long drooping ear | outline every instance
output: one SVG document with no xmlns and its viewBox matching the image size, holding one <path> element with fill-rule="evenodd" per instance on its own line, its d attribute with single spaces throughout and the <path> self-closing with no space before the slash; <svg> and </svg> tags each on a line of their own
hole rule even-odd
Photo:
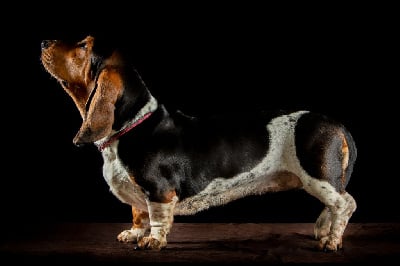
<svg viewBox="0 0 400 266">
<path fill-rule="evenodd" d="M 87 143 L 92 143 L 105 137 L 109 136 L 112 132 L 112 128 L 114 121 L 114 115 L 115 103 L 122 94 L 123 90 L 123 84 L 122 79 L 116 68 L 105 68 L 100 72 L 97 82 L 94 93 L 88 100 L 87 107 L 87 111 L 81 127 L 73 141 L 77 145 Z"/>
</svg>

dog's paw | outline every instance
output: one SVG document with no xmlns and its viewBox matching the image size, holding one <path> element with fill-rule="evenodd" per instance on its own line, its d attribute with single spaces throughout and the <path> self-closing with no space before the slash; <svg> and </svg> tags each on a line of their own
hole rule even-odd
<svg viewBox="0 0 400 266">
<path fill-rule="evenodd" d="M 337 250 L 342 248 L 342 239 L 340 238 L 341 239 L 334 237 L 330 236 L 326 236 L 321 238 L 318 247 L 319 249 L 325 251 L 337 251 Z"/>
<path fill-rule="evenodd" d="M 331 223 L 331 215 L 332 217 L 330 210 L 326 207 L 325 207 L 318 218 L 315 224 L 314 229 L 314 233 L 315 239 L 319 240 L 326 236 L 330 233 Z"/>
<path fill-rule="evenodd" d="M 117 237 L 117 240 L 121 242 L 127 242 L 125 243 L 132 242 L 137 242 L 142 238 L 143 238 L 146 232 L 146 229 L 144 228 L 134 228 L 136 229 L 131 229 L 122 231 Z"/>
<path fill-rule="evenodd" d="M 320 225 L 318 224 L 317 223 L 314 229 L 314 233 L 315 239 L 319 240 L 327 236 L 330 232 L 330 223 Z"/>
<path fill-rule="evenodd" d="M 141 249 L 145 249 L 160 250 L 165 247 L 166 247 L 167 243 L 167 241 L 165 240 L 159 240 L 151 236 L 147 237 L 145 237 L 141 238 L 138 242 L 138 247 Z"/>
</svg>

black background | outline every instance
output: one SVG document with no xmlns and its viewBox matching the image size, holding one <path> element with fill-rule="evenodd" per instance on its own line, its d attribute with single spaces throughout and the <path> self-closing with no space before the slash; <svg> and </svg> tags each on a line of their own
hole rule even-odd
<svg viewBox="0 0 400 266">
<path fill-rule="evenodd" d="M 122 40 L 131 45 L 136 67 L 155 97 L 171 110 L 179 109 L 188 114 L 199 116 L 219 112 L 240 112 L 247 109 L 306 109 L 326 114 L 344 123 L 352 133 L 358 147 L 359 156 L 348 190 L 358 202 L 358 208 L 351 221 L 362 222 L 399 221 L 398 201 L 397 122 L 398 58 L 392 17 L 371 6 L 367 9 L 343 7 L 333 10 L 324 7 L 311 9 L 289 6 L 277 9 L 271 7 L 215 6 L 176 6 L 144 8 L 137 6 L 127 7 L 109 4 L 99 11 L 90 6 L 86 8 L 71 3 L 69 7 L 59 6 L 47 10 L 42 6 L 27 19 L 21 8 L 12 9 L 10 18 L 2 21 L 3 29 L 1 45 L 2 57 L 2 143 L 1 208 L 3 222 L 74 221 L 129 222 L 131 218 L 130 207 L 120 202 L 110 193 L 102 175 L 102 157 L 94 147 L 77 148 L 71 142 L 82 120 L 72 101 L 57 83 L 45 72 L 40 63 L 40 43 L 43 39 L 82 38 L 91 33 Z M 275 193 L 244 199 L 189 217 L 175 217 L 177 222 L 314 222 L 322 209 L 322 204 L 301 190 Z"/>
</svg>

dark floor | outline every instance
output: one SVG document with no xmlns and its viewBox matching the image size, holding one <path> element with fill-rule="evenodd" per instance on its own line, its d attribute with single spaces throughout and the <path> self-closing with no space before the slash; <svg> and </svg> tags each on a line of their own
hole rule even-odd
<svg viewBox="0 0 400 266">
<path fill-rule="evenodd" d="M 386 223 L 353 223 L 349 225 L 345 233 L 343 250 L 328 253 L 319 251 L 315 249 L 317 242 L 312 238 L 313 224 L 309 223 L 246 223 L 242 224 L 226 223 L 176 223 L 171 232 L 167 248 L 161 251 L 150 251 L 136 250 L 134 244 L 119 243 L 116 239 L 117 234 L 121 231 L 130 227 L 129 223 L 66 223 L 38 226 L 26 225 L 17 230 L 7 231 L 1 236 L 0 253 L 1 265 L 38 264 L 50 264 L 54 265 L 65 264 L 121 264 L 138 265 L 146 263 L 160 263 L 235 264 L 271 263 L 276 264 L 286 263 L 297 264 L 320 263 L 326 264 L 347 263 L 374 263 L 381 265 L 385 263 L 397 264 L 400 258 L 400 224 Z"/>
</svg>

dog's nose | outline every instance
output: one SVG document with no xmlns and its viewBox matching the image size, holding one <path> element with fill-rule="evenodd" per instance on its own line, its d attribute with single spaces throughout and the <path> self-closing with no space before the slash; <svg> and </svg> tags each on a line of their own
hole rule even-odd
<svg viewBox="0 0 400 266">
<path fill-rule="evenodd" d="M 73 142 L 75 146 L 79 147 L 79 148 L 83 147 L 88 143 L 78 142 Z"/>
<path fill-rule="evenodd" d="M 43 40 L 41 43 L 41 49 L 44 49 L 49 47 L 54 41 L 50 40 Z"/>
<path fill-rule="evenodd" d="M 75 145 L 80 148 L 84 147 L 86 144 L 84 143 L 76 143 Z"/>
</svg>

